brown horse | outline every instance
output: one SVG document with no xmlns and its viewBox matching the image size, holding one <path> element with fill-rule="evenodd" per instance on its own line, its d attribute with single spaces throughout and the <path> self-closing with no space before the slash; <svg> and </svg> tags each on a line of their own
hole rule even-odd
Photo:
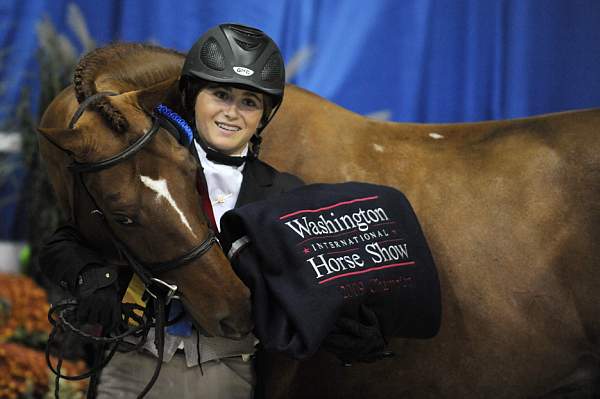
<svg viewBox="0 0 600 399">
<path fill-rule="evenodd" d="M 181 53 L 139 45 L 119 45 L 93 51 L 81 60 L 75 72 L 74 83 L 56 97 L 45 112 L 40 123 L 39 146 L 62 210 L 76 223 L 89 243 L 110 257 L 115 257 L 114 245 L 108 235 L 108 229 L 144 264 L 177 260 L 208 237 L 208 227 L 201 208 L 201 201 L 195 185 L 199 167 L 188 150 L 177 143 L 173 136 L 162 128 L 139 152 L 107 169 L 82 174 L 84 189 L 74 182 L 74 176 L 67 168 L 72 162 L 91 163 L 106 160 L 127 149 L 151 128 L 152 123 L 149 114 L 172 85 L 181 67 Z M 220 248 L 214 244 L 205 254 L 173 270 L 167 271 L 157 276 L 178 286 L 185 306 L 196 322 L 210 334 L 239 338 L 248 333 L 252 327 L 250 315 L 249 291 L 236 276 Z M 119 95 L 101 98 L 85 110 L 72 129 L 68 123 L 81 102 L 95 94 L 104 91 L 114 92 Z M 87 205 L 91 202 L 86 190 L 103 214 L 106 224 Z M 157 52 L 161 59 L 153 59 Z"/>
<path fill-rule="evenodd" d="M 600 227 L 600 110 L 566 113 L 509 121 L 440 125 L 382 123 L 356 115 L 301 89 L 289 85 L 280 111 L 264 133 L 263 158 L 277 167 L 296 174 L 310 182 L 366 181 L 393 186 L 405 192 L 418 214 L 439 269 L 443 298 L 443 316 L 441 334 L 430 340 L 391 340 L 396 358 L 344 368 L 328 353 L 320 352 L 313 358 L 299 363 L 273 353 L 270 373 L 264 377 L 269 398 L 486 398 L 560 397 L 571 390 L 581 392 L 598 382 L 600 367 L 598 362 L 600 265 L 596 243 Z M 105 89 L 127 93 L 109 100 L 114 109 L 121 109 L 130 121 L 129 140 L 139 136 L 139 130 L 151 123 L 138 106 L 148 101 L 135 99 L 134 89 L 165 81 L 150 97 L 168 90 L 167 78 L 177 78 L 184 56 L 160 49 L 145 47 L 144 55 L 123 54 L 107 68 L 121 73 L 98 75 L 93 92 Z M 121 120 L 115 116 L 110 124 L 95 112 L 86 112 L 77 127 L 81 133 L 94 126 L 96 134 L 86 133 L 86 151 L 78 154 L 82 159 L 99 159 L 127 146 L 125 136 L 112 132 Z M 137 242 L 119 226 L 121 236 L 141 257 L 169 258 L 157 250 L 167 238 L 162 221 L 135 231 L 149 244 Z M 69 174 L 63 170 L 70 159 L 40 139 L 64 208 L 69 209 Z M 44 126 L 63 129 L 76 106 L 72 89 L 68 89 L 44 118 Z M 135 186 L 139 184 L 125 167 L 87 178 L 98 194 L 123 179 Z M 156 165 L 176 154 L 186 157 L 165 133 L 151 146 Z M 123 63 L 133 70 L 140 68 L 157 76 L 145 85 L 123 77 Z M 149 209 L 142 188 L 138 206 L 154 214 L 159 209 Z M 220 270 L 228 281 L 234 281 L 219 255 Z M 112 148 L 97 148 L 98 135 L 112 138 L 102 143 Z M 200 210 L 189 204 L 184 213 L 191 218 Z M 182 204 L 197 194 L 180 192 Z M 200 282 L 189 273 L 188 288 Z M 178 187 L 184 190 L 190 183 L 182 178 Z M 212 296 L 209 303 L 229 300 Z M 244 293 L 236 284 L 231 291 Z M 65 133 L 63 145 L 71 141 Z M 225 296 L 230 288 L 218 291 Z M 179 220 L 170 213 L 169 221 Z"/>
<path fill-rule="evenodd" d="M 600 109 L 555 114 L 516 120 L 461 124 L 415 124 L 380 122 L 356 115 L 300 88 L 287 87 L 283 107 L 264 134 L 263 158 L 278 168 L 296 174 L 308 182 L 368 181 L 396 187 L 405 193 L 417 212 L 438 267 L 442 286 L 443 315 L 441 333 L 431 340 L 392 340 L 389 345 L 397 354 L 394 359 L 344 368 L 325 352 L 301 363 L 273 355 L 275 365 L 267 382 L 270 397 L 293 398 L 494 398 L 561 397 L 571 390 L 589 398 L 589 390 L 600 381 L 600 256 L 597 243 L 600 235 Z"/>
</svg>

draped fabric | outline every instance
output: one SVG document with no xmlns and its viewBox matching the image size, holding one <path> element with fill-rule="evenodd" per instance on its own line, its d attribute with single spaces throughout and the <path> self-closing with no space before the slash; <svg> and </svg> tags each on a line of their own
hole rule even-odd
<svg viewBox="0 0 600 399">
<path fill-rule="evenodd" d="M 412 207 L 405 195 L 394 188 L 366 183 L 349 182 L 337 184 L 312 184 L 299 187 L 269 199 L 248 204 L 229 211 L 221 219 L 222 244 L 235 272 L 250 290 L 255 334 L 267 351 L 282 352 L 296 359 L 306 358 L 313 355 L 332 331 L 348 339 L 349 328 L 335 329 L 336 320 L 344 324 L 353 320 L 367 326 L 376 324 L 384 337 L 430 338 L 438 334 L 441 321 L 441 304 L 438 274 L 428 244 Z M 343 348 L 352 352 L 362 350 L 362 345 Z"/>
<path fill-rule="evenodd" d="M 99 46 L 116 40 L 151 42 L 185 52 L 207 28 L 222 22 L 236 22 L 257 27 L 268 33 L 280 46 L 287 64 L 289 81 L 312 91 L 356 112 L 396 121 L 419 122 L 453 122 L 511 118 L 571 109 L 600 106 L 600 0 L 374 0 L 201 0 L 160 1 L 156 0 L 78 0 L 0 0 L 0 128 L 12 117 L 24 87 L 29 87 L 35 95 L 41 72 L 36 64 L 37 32 L 41 21 L 48 20 L 65 39 L 63 44 L 74 47 L 78 56 L 92 39 Z M 12 228 L 4 226 L 15 207 L 0 204 L 0 241 Z M 0 195 L 4 196 L 6 182 L 0 177 Z M 84 17 L 78 20 L 75 9 Z"/>
<path fill-rule="evenodd" d="M 208 27 L 223 22 L 237 22 L 255 26 L 267 32 L 281 47 L 292 76 L 290 80 L 354 111 L 365 114 L 388 111 L 390 119 L 397 121 L 450 122 L 505 118 L 600 105 L 600 2 L 593 0 L 566 1 L 562 0 L 381 0 L 373 1 L 351 0 L 246 0 L 116 1 L 81 0 L 76 3 L 82 13 L 92 38 L 100 45 L 116 40 L 153 42 L 185 52 Z M 44 16 L 77 45 L 76 36 L 69 22 L 69 0 L 1 0 L 0 5 L 0 40 L 3 48 L 0 78 L 3 87 L 1 120 L 7 115 L 17 98 L 20 87 L 30 79 L 35 79 L 36 26 Z"/>
</svg>

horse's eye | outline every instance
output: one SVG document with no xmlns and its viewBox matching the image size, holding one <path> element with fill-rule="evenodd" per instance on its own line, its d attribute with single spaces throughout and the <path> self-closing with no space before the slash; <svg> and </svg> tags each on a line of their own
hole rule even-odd
<svg viewBox="0 0 600 399">
<path fill-rule="evenodd" d="M 130 225 L 134 223 L 133 219 L 125 215 L 120 214 L 118 215 L 114 215 L 114 220 L 118 223 L 124 225 Z"/>
</svg>

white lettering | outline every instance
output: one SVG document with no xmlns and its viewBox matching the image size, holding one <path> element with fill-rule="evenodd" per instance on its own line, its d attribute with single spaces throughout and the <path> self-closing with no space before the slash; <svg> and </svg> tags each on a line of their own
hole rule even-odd
<svg viewBox="0 0 600 399">
<path fill-rule="evenodd" d="M 371 244 L 367 244 L 365 247 L 366 252 L 373 256 L 371 258 L 374 263 L 379 263 L 391 261 L 396 261 L 402 259 L 408 259 L 409 257 L 406 243 L 402 244 L 391 245 L 387 247 L 381 247 L 379 243 L 373 243 Z"/>
<path fill-rule="evenodd" d="M 234 66 L 233 69 L 237 74 L 244 76 L 250 76 L 254 74 L 254 71 L 248 68 L 238 66 Z"/>
<path fill-rule="evenodd" d="M 315 257 L 312 257 L 307 260 L 313 268 L 316 274 L 317 279 L 335 272 L 345 271 L 346 270 L 364 266 L 364 262 L 358 254 L 348 255 L 326 259 L 322 254 L 316 257 L 319 260 L 315 261 Z"/>
<path fill-rule="evenodd" d="M 371 224 L 390 220 L 383 208 L 369 209 L 366 211 L 359 207 L 358 211 L 351 214 L 345 214 L 338 217 L 332 212 L 329 214 L 332 218 L 328 218 L 321 214 L 315 220 L 309 220 L 306 216 L 285 222 L 286 225 L 302 238 L 313 236 L 326 235 L 342 232 L 357 228 L 362 232 L 368 232 L 370 223 Z M 372 235 L 373 239 L 376 236 Z"/>
<path fill-rule="evenodd" d="M 285 222 L 285 224 L 297 233 L 302 238 L 304 238 L 305 233 L 310 235 L 310 231 L 308 225 L 306 216 L 301 219 L 304 223 L 305 224 L 301 224 L 298 220 L 299 219 L 294 219 L 288 222 Z M 293 225 L 295 224 L 296 226 Z"/>
</svg>

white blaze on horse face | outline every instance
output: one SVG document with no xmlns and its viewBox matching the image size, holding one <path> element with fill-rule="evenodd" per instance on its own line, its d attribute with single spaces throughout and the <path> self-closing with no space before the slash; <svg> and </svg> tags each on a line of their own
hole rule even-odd
<svg viewBox="0 0 600 399">
<path fill-rule="evenodd" d="M 433 132 L 429 134 L 429 138 L 430 137 L 436 140 L 443 139 L 446 137 L 438 133 L 434 132 Z"/>
<path fill-rule="evenodd" d="M 196 237 L 190 225 L 185 216 L 178 207 L 175 201 L 171 195 L 168 189 L 167 183 L 165 179 L 161 179 L 155 180 L 149 177 L 145 176 L 140 176 L 142 183 L 152 190 L 157 193 L 157 201 L 163 198 L 173 207 L 180 217 L 180 219 L 184 225 L 188 228 L 194 237 Z"/>
</svg>

